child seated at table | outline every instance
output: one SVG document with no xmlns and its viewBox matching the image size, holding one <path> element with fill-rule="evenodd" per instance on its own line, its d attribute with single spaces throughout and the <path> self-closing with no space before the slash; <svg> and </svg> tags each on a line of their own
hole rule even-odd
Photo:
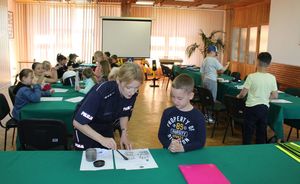
<svg viewBox="0 0 300 184">
<path fill-rule="evenodd" d="M 164 148 L 168 148 L 172 153 L 179 152 L 184 152 L 202 148 L 205 144 L 206 138 L 206 133 L 205 120 L 203 114 L 197 109 L 192 106 L 190 102 L 194 95 L 193 91 L 194 85 L 194 81 L 191 77 L 186 74 L 181 74 L 176 77 L 172 83 L 171 96 L 174 106 L 168 108 L 164 110 L 161 120 L 158 136 L 159 139 Z"/>
<path fill-rule="evenodd" d="M 267 133 L 267 121 L 269 104 L 269 100 L 273 99 L 278 97 L 276 79 L 273 75 L 267 72 L 267 69 L 271 62 L 272 56 L 267 52 L 263 52 L 258 55 L 257 60 L 257 72 L 255 73 L 249 74 L 244 84 L 244 87 L 241 91 L 237 96 L 237 98 L 244 98 L 248 94 L 246 102 L 245 117 L 243 128 L 244 128 L 243 135 L 243 144 L 251 144 L 254 131 L 256 132 L 256 144 L 262 144 L 266 143 Z"/>
<path fill-rule="evenodd" d="M 46 60 L 42 62 L 42 66 L 44 70 L 44 75 L 46 84 L 47 83 L 56 83 L 58 80 L 57 71 L 55 67 L 52 67 L 50 62 Z"/>
<path fill-rule="evenodd" d="M 91 68 L 85 68 L 82 73 L 82 76 L 84 80 L 84 87 L 82 90 L 78 85 L 77 87 L 77 91 L 78 91 L 84 94 L 87 94 L 90 90 L 97 82 L 97 80 L 94 74 L 94 73 Z"/>
<path fill-rule="evenodd" d="M 46 93 L 41 90 L 41 88 L 40 84 L 36 83 L 34 85 L 33 80 L 33 71 L 29 69 L 24 69 L 16 76 L 16 80 L 15 83 L 17 83 L 17 77 L 19 77 L 20 81 L 16 86 L 13 92 L 16 96 L 15 95 L 15 100 L 14 107 L 12 113 L 13 117 L 17 120 L 20 120 L 20 112 L 21 108 L 22 108 L 29 103 L 33 103 L 40 102 L 40 99 L 42 95 L 42 92 L 46 96 L 51 94 L 49 93 L 45 94 Z"/>
</svg>

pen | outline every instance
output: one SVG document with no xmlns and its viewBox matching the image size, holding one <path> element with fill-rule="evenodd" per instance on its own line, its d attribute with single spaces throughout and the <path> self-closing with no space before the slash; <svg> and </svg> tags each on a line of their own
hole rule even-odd
<svg viewBox="0 0 300 184">
<path fill-rule="evenodd" d="M 123 158 L 125 160 L 129 160 L 129 158 L 124 155 L 118 150 L 116 150 Z"/>
</svg>

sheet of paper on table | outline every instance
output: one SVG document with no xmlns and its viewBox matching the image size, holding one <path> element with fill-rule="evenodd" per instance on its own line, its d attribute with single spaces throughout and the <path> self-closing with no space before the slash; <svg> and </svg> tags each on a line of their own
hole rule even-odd
<svg viewBox="0 0 300 184">
<path fill-rule="evenodd" d="M 105 165 L 102 167 L 94 167 L 93 162 L 90 162 L 86 161 L 86 157 L 85 153 L 87 152 L 83 151 L 80 168 L 80 171 L 88 171 L 105 170 L 114 169 L 113 159 L 112 150 L 111 150 L 96 148 L 97 152 L 97 159 L 95 160 L 103 160 L 105 161 Z"/>
<path fill-rule="evenodd" d="M 68 91 L 68 89 L 58 88 L 52 88 L 55 92 L 60 93 L 64 93 Z"/>
<path fill-rule="evenodd" d="M 116 169 L 135 170 L 144 169 L 158 168 L 158 166 L 154 159 L 153 158 L 149 150 L 150 149 L 137 149 L 133 150 L 119 150 L 120 152 L 128 158 L 128 160 L 126 160 L 116 151 L 114 151 L 114 154 Z"/>
<path fill-rule="evenodd" d="M 41 101 L 62 101 L 63 99 L 63 97 L 41 97 Z"/>
<path fill-rule="evenodd" d="M 284 93 L 285 92 L 279 90 L 276 92 L 280 93 Z"/>
<path fill-rule="evenodd" d="M 76 103 L 80 102 L 84 97 L 79 96 L 79 97 L 70 98 L 65 100 L 66 101 Z"/>
<path fill-rule="evenodd" d="M 274 99 L 269 102 L 276 103 L 293 103 L 289 101 L 284 99 Z"/>
<path fill-rule="evenodd" d="M 235 87 L 238 89 L 243 89 L 245 87 L 242 85 L 236 85 Z"/>
</svg>

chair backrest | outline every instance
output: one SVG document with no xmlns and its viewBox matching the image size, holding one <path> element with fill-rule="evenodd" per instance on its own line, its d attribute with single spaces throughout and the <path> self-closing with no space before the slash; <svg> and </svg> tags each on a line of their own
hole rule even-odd
<svg viewBox="0 0 300 184">
<path fill-rule="evenodd" d="M 285 93 L 295 96 L 300 97 L 300 88 L 287 88 L 285 91 Z"/>
<path fill-rule="evenodd" d="M 233 72 L 232 71 L 231 76 L 235 78 L 235 80 L 240 80 L 240 73 L 238 72 Z"/>
<path fill-rule="evenodd" d="M 197 88 L 200 102 L 201 105 L 205 107 L 209 106 L 213 106 L 214 104 L 214 100 L 212 94 L 210 90 L 202 87 L 195 87 Z"/>
<path fill-rule="evenodd" d="M 234 96 L 230 95 L 225 95 L 224 98 L 224 103 L 226 107 L 227 111 L 229 115 L 230 116 L 234 118 L 244 118 L 245 104 L 245 100 L 243 99 L 239 99 Z"/>
<path fill-rule="evenodd" d="M 0 93 L 0 120 L 3 120 L 10 112 L 10 108 L 7 101 L 5 96 L 3 95 L 5 94 Z"/>
<path fill-rule="evenodd" d="M 65 123 L 60 120 L 44 119 L 28 119 L 26 120 L 21 120 L 19 123 L 18 132 L 22 151 L 23 150 L 68 150 L 67 131 Z"/>
<path fill-rule="evenodd" d="M 227 69 L 228 70 L 225 70 L 223 74 L 225 74 L 230 76 L 231 75 L 231 71 Z"/>
<path fill-rule="evenodd" d="M 168 67 L 164 65 L 161 65 L 163 73 L 163 75 L 171 79 L 172 81 L 174 79 L 174 75 L 173 74 L 172 69 L 171 69 Z"/>
<path fill-rule="evenodd" d="M 8 92 L 12 103 L 14 106 L 15 98 L 16 94 L 13 93 L 15 92 L 13 92 L 16 86 L 14 84 L 12 87 L 11 85 L 8 89 Z"/>
</svg>

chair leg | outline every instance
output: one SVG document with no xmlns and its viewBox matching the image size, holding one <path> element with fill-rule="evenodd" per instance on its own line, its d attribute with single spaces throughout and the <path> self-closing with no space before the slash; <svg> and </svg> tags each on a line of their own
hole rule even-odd
<svg viewBox="0 0 300 184">
<path fill-rule="evenodd" d="M 12 141 L 12 146 L 13 146 L 15 134 L 15 128 L 13 128 L 13 132 Z"/>
<path fill-rule="evenodd" d="M 232 120 L 230 124 L 231 128 L 232 136 L 234 135 L 234 126 L 233 128 L 234 121 Z"/>
<path fill-rule="evenodd" d="M 291 126 L 287 139 L 288 142 L 293 128 Z"/>
<path fill-rule="evenodd" d="M 4 146 L 4 151 L 6 151 L 6 145 L 7 137 L 7 133 L 8 129 L 6 127 L 5 131 L 5 135 Z"/>
<path fill-rule="evenodd" d="M 297 137 L 299 140 L 299 129 L 297 129 Z"/>
<path fill-rule="evenodd" d="M 214 137 L 215 131 L 216 126 L 218 122 L 217 119 L 217 115 L 215 115 L 215 120 L 212 132 L 211 137 L 212 139 Z M 212 114 L 214 114 L 213 112 Z"/>
<path fill-rule="evenodd" d="M 224 145 L 225 141 L 225 140 L 229 126 L 231 123 L 231 121 L 228 121 L 225 131 L 223 138 L 223 141 L 222 141 Z"/>
</svg>

